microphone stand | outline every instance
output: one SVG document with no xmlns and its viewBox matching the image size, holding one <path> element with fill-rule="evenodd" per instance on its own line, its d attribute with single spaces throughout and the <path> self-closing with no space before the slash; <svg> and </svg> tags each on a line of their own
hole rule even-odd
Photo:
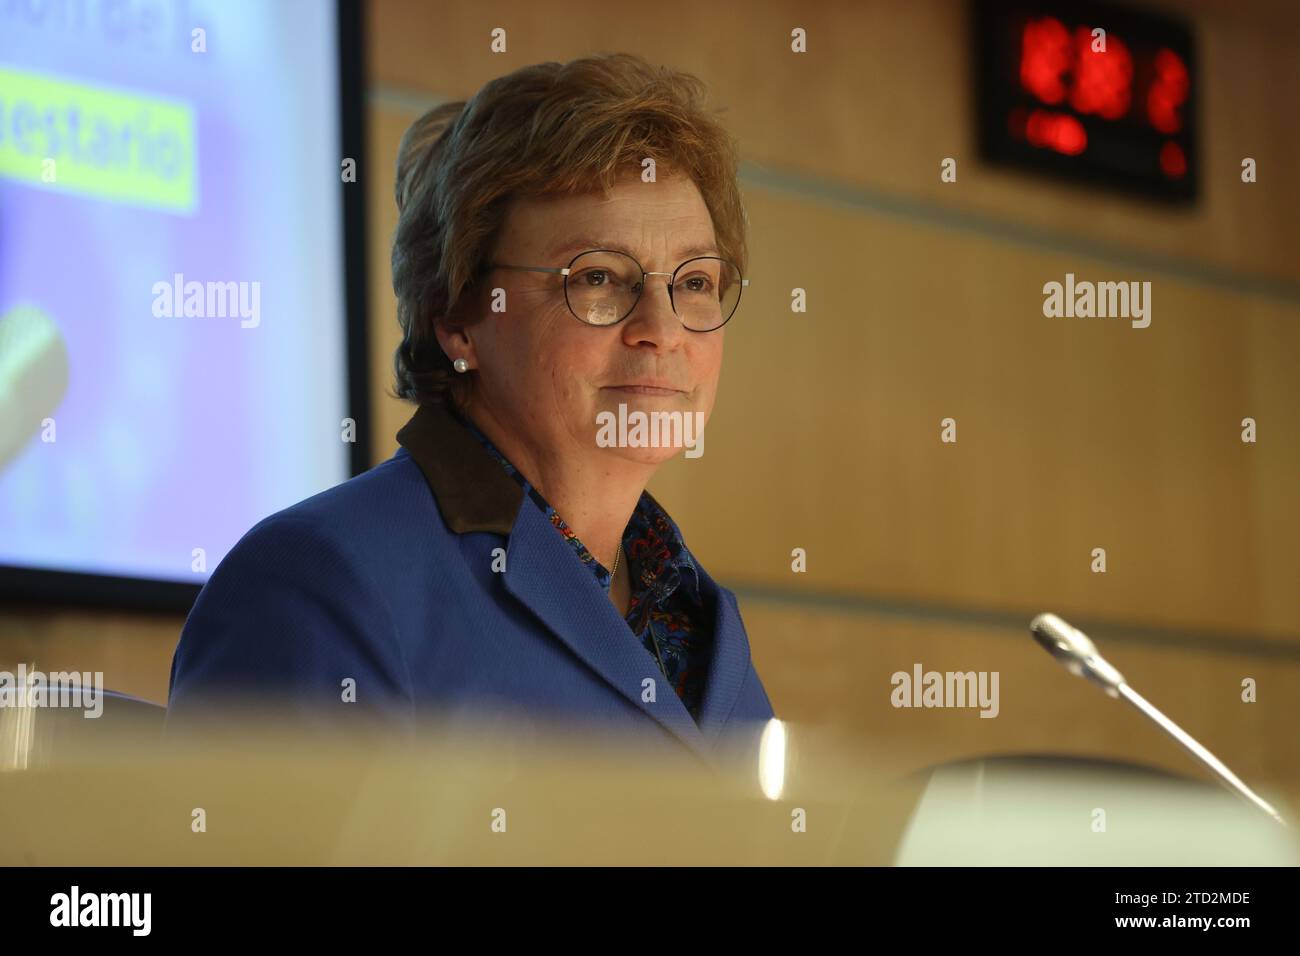
<svg viewBox="0 0 1300 956">
<path fill-rule="evenodd" d="M 1093 642 L 1084 634 L 1054 614 L 1040 614 L 1030 623 L 1030 630 L 1037 641 L 1073 674 L 1084 677 L 1097 684 L 1110 696 L 1125 699 L 1179 743 L 1184 748 L 1213 772 L 1218 780 L 1234 793 L 1266 814 L 1285 829 L 1287 824 L 1277 811 L 1244 783 L 1207 749 L 1131 687 L 1120 672 L 1102 658 Z"/>
</svg>

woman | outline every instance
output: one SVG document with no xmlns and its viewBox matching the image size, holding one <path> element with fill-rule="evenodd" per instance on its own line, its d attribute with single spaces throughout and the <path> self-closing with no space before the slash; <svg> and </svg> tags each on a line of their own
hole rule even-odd
<svg viewBox="0 0 1300 956">
<path fill-rule="evenodd" d="M 419 407 L 400 434 L 397 455 L 367 473 L 266 519 L 249 531 L 214 572 L 187 621 L 173 664 L 169 720 L 235 691 L 268 695 L 312 717 L 378 713 L 408 721 L 427 713 L 472 712 L 591 724 L 683 746 L 709 760 L 732 731 L 751 731 L 773 716 L 732 594 L 714 582 L 687 548 L 675 523 L 644 488 L 659 465 L 688 445 L 703 450 L 690 424 L 706 421 L 716 396 L 725 327 L 739 305 L 746 252 L 734 146 L 704 107 L 698 80 L 619 54 L 528 67 L 489 83 L 467 102 L 440 106 L 417 120 L 403 138 L 397 164 L 398 225 L 393 245 L 393 275 L 403 339 L 396 356 L 396 392 Z M 632 430 L 606 427 L 614 420 L 674 425 L 668 441 L 651 444 Z"/>
</svg>

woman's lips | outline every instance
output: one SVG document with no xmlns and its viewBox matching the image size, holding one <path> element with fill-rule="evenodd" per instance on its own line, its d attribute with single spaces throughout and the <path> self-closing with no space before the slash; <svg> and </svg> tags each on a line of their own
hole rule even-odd
<svg viewBox="0 0 1300 956">
<path fill-rule="evenodd" d="M 607 387 L 611 390 L 632 394 L 664 396 L 681 395 L 685 392 L 679 389 L 666 387 L 642 385 L 622 385 Z"/>
</svg>

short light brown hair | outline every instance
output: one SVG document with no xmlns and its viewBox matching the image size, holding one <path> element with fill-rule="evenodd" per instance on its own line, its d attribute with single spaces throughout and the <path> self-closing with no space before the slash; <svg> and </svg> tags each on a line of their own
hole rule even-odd
<svg viewBox="0 0 1300 956">
<path fill-rule="evenodd" d="M 512 199 L 609 189 L 622 173 L 640 171 L 643 158 L 654 158 L 657 175 L 685 174 L 696 184 L 711 214 L 720 254 L 746 269 L 745 222 L 737 180 L 737 151 L 732 138 L 705 105 L 705 85 L 692 75 L 651 64 L 633 55 L 613 54 L 528 66 L 489 82 L 467 101 L 438 105 L 416 120 L 402 137 L 397 159 L 395 192 L 399 213 L 392 251 L 393 283 L 403 337 L 395 355 L 395 395 L 417 403 L 463 398 L 462 385 L 433 333 L 437 321 L 465 327 L 483 316 L 475 309 L 453 319 L 458 304 L 476 292 Z"/>
</svg>

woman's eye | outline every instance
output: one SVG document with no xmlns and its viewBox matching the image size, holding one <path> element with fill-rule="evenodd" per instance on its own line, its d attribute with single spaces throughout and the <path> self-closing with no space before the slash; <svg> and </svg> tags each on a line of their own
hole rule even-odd
<svg viewBox="0 0 1300 956">
<path fill-rule="evenodd" d="M 590 286 L 601 286 L 607 282 L 607 273 L 599 270 L 591 270 L 583 275 L 583 281 Z"/>
<path fill-rule="evenodd" d="M 683 280 L 681 284 L 686 291 L 693 293 L 704 293 L 709 291 L 711 287 L 711 282 L 706 276 L 693 276 Z"/>
</svg>

